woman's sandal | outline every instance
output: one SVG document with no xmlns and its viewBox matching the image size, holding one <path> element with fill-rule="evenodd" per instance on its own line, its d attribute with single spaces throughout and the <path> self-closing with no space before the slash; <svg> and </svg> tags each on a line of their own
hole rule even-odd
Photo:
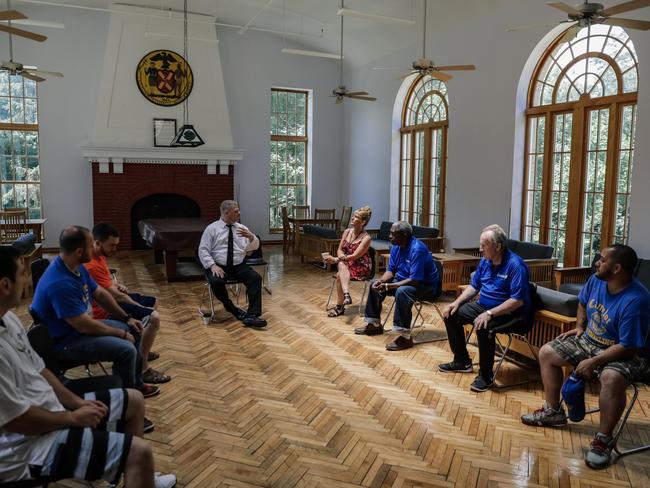
<svg viewBox="0 0 650 488">
<path fill-rule="evenodd" d="M 165 383 L 171 380 L 171 377 L 165 374 L 150 367 L 142 373 L 142 379 L 144 383 L 156 384 Z"/>
<path fill-rule="evenodd" d="M 344 305 L 336 305 L 334 308 L 330 309 L 328 313 L 328 317 L 337 317 L 344 314 L 345 309 Z"/>
<path fill-rule="evenodd" d="M 343 303 L 344 305 L 348 305 L 352 304 L 352 301 L 351 296 L 349 292 L 345 292 L 343 293 L 344 297 L 344 301 Z"/>
</svg>

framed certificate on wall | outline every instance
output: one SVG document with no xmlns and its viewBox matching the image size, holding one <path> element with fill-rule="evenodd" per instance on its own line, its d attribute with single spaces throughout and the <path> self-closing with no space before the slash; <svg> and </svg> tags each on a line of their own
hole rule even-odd
<svg viewBox="0 0 650 488">
<path fill-rule="evenodd" d="M 153 120 L 153 125 L 154 147 L 169 147 L 176 134 L 177 128 L 177 119 L 155 118 Z"/>
</svg>

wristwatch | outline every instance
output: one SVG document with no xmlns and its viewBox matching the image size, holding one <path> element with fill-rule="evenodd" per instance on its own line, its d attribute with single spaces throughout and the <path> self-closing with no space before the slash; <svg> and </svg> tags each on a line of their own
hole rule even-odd
<svg viewBox="0 0 650 488">
<path fill-rule="evenodd" d="M 487 310 L 486 312 L 492 319 L 494 316 L 491 310 Z"/>
</svg>

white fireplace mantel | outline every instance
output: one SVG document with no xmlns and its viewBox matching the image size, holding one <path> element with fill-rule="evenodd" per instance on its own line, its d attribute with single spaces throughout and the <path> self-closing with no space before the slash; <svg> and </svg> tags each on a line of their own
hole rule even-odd
<svg viewBox="0 0 650 488">
<path fill-rule="evenodd" d="M 181 165 L 206 165 L 208 174 L 216 174 L 216 169 L 219 165 L 219 174 L 228 174 L 228 166 L 235 164 L 243 159 L 243 151 L 233 150 L 170 148 L 129 148 L 107 147 L 82 147 L 82 156 L 91 163 L 99 163 L 99 173 L 110 173 L 110 163 L 113 163 L 113 173 L 123 173 L 123 164 L 135 163 Z"/>
</svg>

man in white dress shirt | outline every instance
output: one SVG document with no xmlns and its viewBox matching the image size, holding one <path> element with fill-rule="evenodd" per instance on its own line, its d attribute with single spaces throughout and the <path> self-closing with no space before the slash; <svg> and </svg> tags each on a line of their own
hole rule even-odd
<svg viewBox="0 0 650 488">
<path fill-rule="evenodd" d="M 230 312 L 246 326 L 261 328 L 267 325 L 266 321 L 260 317 L 262 313 L 262 277 L 244 262 L 246 255 L 260 247 L 259 239 L 246 227 L 238 222 L 240 215 L 239 203 L 232 200 L 224 200 L 220 206 L 221 218 L 211 224 L 205 229 L 199 246 L 198 255 L 204 269 L 213 294 L 222 302 L 226 310 Z M 226 279 L 235 279 L 241 281 L 246 287 L 249 306 L 247 312 L 235 305 L 229 298 L 226 286 Z"/>
</svg>

